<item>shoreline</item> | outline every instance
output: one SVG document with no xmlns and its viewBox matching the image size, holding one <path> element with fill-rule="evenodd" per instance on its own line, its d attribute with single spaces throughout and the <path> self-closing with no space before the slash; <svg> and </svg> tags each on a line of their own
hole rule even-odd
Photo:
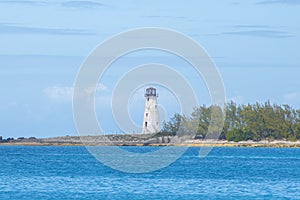
<svg viewBox="0 0 300 200">
<path fill-rule="evenodd" d="M 157 136 L 149 134 L 133 135 L 135 134 L 123 134 L 121 135 L 102 135 L 70 136 L 63 136 L 48 138 L 37 138 L 33 137 L 27 138 L 21 137 L 17 139 L 10 138 L 10 140 L 0 140 L 0 146 L 155 146 L 159 147 L 168 146 L 178 146 L 201 147 L 209 147 L 213 146 L 218 147 L 274 147 L 281 148 L 279 147 L 288 148 L 286 147 L 295 148 L 300 148 L 300 140 L 296 141 L 280 140 L 266 140 L 254 141 L 250 140 L 237 142 L 224 140 L 202 139 L 193 139 L 188 137 L 168 136 Z"/>
<path fill-rule="evenodd" d="M 156 147 L 173 146 L 202 147 L 247 147 L 252 148 L 259 147 L 282 148 L 300 148 L 300 141 L 293 142 L 289 141 L 274 141 L 270 142 L 266 141 L 256 141 L 258 142 L 248 141 L 233 142 L 231 141 L 208 141 L 191 140 L 180 143 L 154 143 L 130 142 L 122 142 L 102 143 L 72 142 L 68 142 L 64 141 L 60 142 L 55 141 L 51 142 L 29 141 L 23 141 L 25 142 L 20 141 L 0 142 L 0 146 L 149 146 Z"/>
</svg>

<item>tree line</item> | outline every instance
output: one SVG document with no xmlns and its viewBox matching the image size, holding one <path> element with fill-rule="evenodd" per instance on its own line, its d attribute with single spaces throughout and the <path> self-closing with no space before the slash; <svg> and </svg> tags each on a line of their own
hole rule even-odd
<svg viewBox="0 0 300 200">
<path fill-rule="evenodd" d="M 212 134 L 219 133 L 220 135 L 219 139 L 234 141 L 240 141 L 251 140 L 255 141 L 266 140 L 284 140 L 295 141 L 300 139 L 300 109 L 295 109 L 288 105 L 281 105 L 273 104 L 268 101 L 267 102 L 241 105 L 233 102 L 227 103 L 225 107 L 226 115 L 223 127 L 220 127 L 220 122 L 215 120 L 222 120 L 223 113 L 221 107 L 215 106 L 204 106 L 195 107 L 190 116 L 175 114 L 168 122 L 164 122 L 163 127 L 159 135 L 175 135 L 181 132 L 195 136 L 195 138 L 200 139 L 205 137 L 208 131 L 212 132 Z M 212 120 L 211 114 L 215 115 L 219 115 Z M 210 130 L 208 128 L 210 124 Z"/>
</svg>

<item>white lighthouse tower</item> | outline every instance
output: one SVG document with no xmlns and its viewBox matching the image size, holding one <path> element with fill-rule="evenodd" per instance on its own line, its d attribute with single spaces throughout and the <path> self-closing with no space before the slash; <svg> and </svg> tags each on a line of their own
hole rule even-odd
<svg viewBox="0 0 300 200">
<path fill-rule="evenodd" d="M 158 111 L 157 102 L 157 98 L 158 96 L 156 92 L 156 89 L 152 87 L 150 87 L 146 89 L 145 96 L 146 100 L 145 107 L 143 124 L 142 129 L 142 134 L 156 133 L 160 131 L 159 115 Z"/>
</svg>

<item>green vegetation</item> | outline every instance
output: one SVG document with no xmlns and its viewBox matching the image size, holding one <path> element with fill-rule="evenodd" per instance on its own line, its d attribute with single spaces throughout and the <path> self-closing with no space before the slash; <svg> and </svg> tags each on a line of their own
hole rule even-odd
<svg viewBox="0 0 300 200">
<path fill-rule="evenodd" d="M 202 138 L 205 137 L 208 131 L 209 124 L 211 123 L 211 129 L 209 130 L 212 134 L 221 132 L 220 139 L 225 139 L 231 141 L 239 141 L 250 140 L 257 141 L 265 139 L 270 141 L 275 140 L 284 140 L 295 141 L 300 139 L 300 109 L 295 109 L 287 105 L 283 105 L 271 104 L 269 101 L 262 104 L 259 103 L 243 105 L 238 105 L 233 102 L 228 103 L 225 108 L 226 110 L 226 116 L 224 126 L 223 128 L 219 128 L 216 122 L 212 121 L 211 114 L 220 115 L 216 119 L 221 119 L 222 115 L 222 111 L 220 107 L 214 106 L 207 107 L 205 106 L 196 107 L 190 116 L 183 116 L 176 114 L 169 122 L 165 122 L 162 130 L 158 135 L 175 135 L 180 126 L 179 134 L 181 132 L 190 133 L 198 138 Z M 211 112 L 214 108 L 216 112 Z"/>
</svg>

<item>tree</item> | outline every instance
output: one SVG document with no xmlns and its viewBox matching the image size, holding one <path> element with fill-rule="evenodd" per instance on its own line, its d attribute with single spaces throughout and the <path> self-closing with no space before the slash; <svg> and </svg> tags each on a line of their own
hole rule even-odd
<svg viewBox="0 0 300 200">
<path fill-rule="evenodd" d="M 218 125 L 222 122 L 223 113 L 221 108 L 217 106 L 210 106 L 208 107 L 204 105 L 195 108 L 190 117 L 175 114 L 170 121 L 164 124 L 162 134 L 175 135 L 177 132 L 181 134 L 196 135 L 196 137 L 201 138 L 205 137 L 210 130 L 210 135 L 217 134 L 221 132 L 220 139 L 225 139 L 234 141 L 249 140 L 253 140 L 258 141 L 264 139 L 272 140 L 277 139 L 285 139 L 294 141 L 295 140 L 300 139 L 300 109 L 296 110 L 288 105 L 282 105 L 272 104 L 268 101 L 264 103 L 259 103 L 242 105 L 238 105 L 232 101 L 226 104 L 226 117 L 223 129 Z"/>
</svg>

